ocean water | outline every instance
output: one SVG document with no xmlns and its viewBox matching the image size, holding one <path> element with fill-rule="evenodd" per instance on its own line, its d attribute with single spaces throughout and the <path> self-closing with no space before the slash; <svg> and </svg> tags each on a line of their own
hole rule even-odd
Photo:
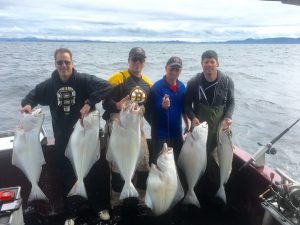
<svg viewBox="0 0 300 225">
<path fill-rule="evenodd" d="M 236 107 L 233 118 L 233 138 L 234 144 L 252 154 L 259 149 L 258 142 L 266 144 L 288 127 L 300 117 L 300 45 L 272 45 L 194 44 L 136 43 L 70 43 L 66 42 L 60 43 L 28 43 L 22 42 L 16 43 L 0 42 L 0 133 L 14 130 L 19 118 L 20 100 L 38 83 L 48 78 L 54 69 L 54 63 L 53 52 L 60 47 L 67 47 L 72 51 L 76 69 L 80 72 L 90 73 L 105 79 L 111 74 L 118 70 L 126 69 L 129 50 L 136 45 L 145 48 L 147 59 L 144 74 L 154 82 L 163 77 L 165 64 L 169 57 L 176 55 L 181 57 L 183 61 L 183 70 L 179 78 L 185 83 L 197 73 L 201 71 L 200 61 L 202 52 L 209 49 L 216 50 L 219 55 L 220 69 L 232 78 L 235 84 Z M 279 168 L 300 182 L 300 121 L 273 146 L 277 149 L 277 155 L 267 155 L 266 164 L 273 168 Z M 51 118 L 47 107 L 42 107 L 46 114 L 44 125 L 49 136 L 52 136 Z M 100 103 L 99 110 L 103 113 Z M 104 126 L 103 120 L 100 126 Z"/>
</svg>

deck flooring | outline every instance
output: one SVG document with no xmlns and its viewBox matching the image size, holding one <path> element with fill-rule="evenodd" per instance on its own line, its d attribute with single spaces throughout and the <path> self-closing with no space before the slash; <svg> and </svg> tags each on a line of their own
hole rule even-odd
<svg viewBox="0 0 300 225">
<path fill-rule="evenodd" d="M 225 208 L 219 209 L 216 207 L 209 207 L 200 209 L 193 206 L 186 206 L 180 205 L 161 216 L 153 216 L 150 210 L 144 207 L 138 207 L 140 208 L 121 210 L 120 208 L 110 212 L 111 218 L 109 221 L 101 221 L 95 214 L 88 210 L 80 213 L 75 221 L 75 225 L 247 225 L 247 219 L 242 217 L 239 213 L 232 209 Z M 66 218 L 64 215 L 44 217 L 35 213 L 24 215 L 25 225 L 63 225 Z"/>
</svg>

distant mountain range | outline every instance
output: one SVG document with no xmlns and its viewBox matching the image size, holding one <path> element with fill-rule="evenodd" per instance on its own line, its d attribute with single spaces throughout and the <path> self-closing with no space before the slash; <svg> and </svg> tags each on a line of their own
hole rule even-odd
<svg viewBox="0 0 300 225">
<path fill-rule="evenodd" d="M 279 37 L 277 38 L 272 38 L 256 39 L 248 38 L 250 39 L 240 40 L 233 40 L 221 42 L 195 42 L 173 41 L 134 41 L 132 42 L 144 43 L 148 43 L 146 42 L 153 43 L 199 43 L 212 44 L 210 43 L 217 44 L 300 44 L 300 38 L 295 38 Z M 43 39 L 32 37 L 28 37 L 24 38 L 0 38 L 0 42 L 89 42 L 94 43 L 92 42 L 111 43 L 115 43 L 111 41 L 102 41 L 80 40 L 70 40 L 56 39 L 58 40 L 50 39 Z"/>
<path fill-rule="evenodd" d="M 235 44 L 300 44 L 300 38 L 293 38 L 279 37 L 277 38 L 273 38 L 255 39 L 247 39 L 239 41 L 235 40 L 229 41 L 224 42 L 224 43 Z"/>
</svg>

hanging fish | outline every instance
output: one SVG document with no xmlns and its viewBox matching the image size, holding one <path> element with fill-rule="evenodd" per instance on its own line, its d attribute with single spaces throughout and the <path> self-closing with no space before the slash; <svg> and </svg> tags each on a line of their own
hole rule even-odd
<svg viewBox="0 0 300 225">
<path fill-rule="evenodd" d="M 183 203 L 188 204 L 193 204 L 199 207 L 201 206 L 194 191 L 194 188 L 200 178 L 204 173 L 206 169 L 207 162 L 206 141 L 207 143 L 208 126 L 207 122 L 204 122 L 199 125 L 194 127 L 192 131 L 187 136 L 180 153 L 178 161 L 178 165 L 183 171 L 187 180 L 188 190 L 184 199 Z"/>
<path fill-rule="evenodd" d="M 87 198 L 87 194 L 83 180 L 87 175 L 91 168 L 94 164 L 100 157 L 100 142 L 99 137 L 100 119 L 100 115 L 99 111 L 93 111 L 83 118 L 83 127 L 80 123 L 80 120 L 78 120 L 72 133 L 69 140 L 66 150 L 65 154 L 67 158 L 71 161 L 73 168 L 77 177 L 77 181 L 76 182 L 67 196 L 78 195 Z"/>
<path fill-rule="evenodd" d="M 38 183 L 42 169 L 42 165 L 45 164 L 45 161 L 39 137 L 42 125 L 45 115 L 40 108 L 30 113 L 22 113 L 21 118 L 17 127 L 15 134 L 13 145 L 12 165 L 14 165 L 21 169 L 31 183 L 32 187 L 28 200 L 29 201 L 40 199 L 46 200 L 47 198 L 38 185 Z"/>
</svg>

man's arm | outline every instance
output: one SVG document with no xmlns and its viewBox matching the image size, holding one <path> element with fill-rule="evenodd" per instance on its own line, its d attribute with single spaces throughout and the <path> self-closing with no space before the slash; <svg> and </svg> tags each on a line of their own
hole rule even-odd
<svg viewBox="0 0 300 225">
<path fill-rule="evenodd" d="M 193 110 L 193 101 L 195 93 L 194 88 L 191 82 L 188 82 L 186 89 L 185 95 L 184 98 L 184 111 L 190 120 L 193 120 L 194 117 L 196 117 Z"/>
<path fill-rule="evenodd" d="M 234 88 L 234 84 L 231 78 L 228 78 L 228 89 L 227 100 L 226 105 L 224 111 L 224 118 L 232 119 L 232 117 L 235 105 Z"/>
<path fill-rule="evenodd" d="M 47 93 L 48 89 L 49 81 L 47 80 L 39 84 L 26 95 L 25 98 L 23 98 L 21 102 L 21 106 L 24 107 L 20 110 L 24 109 L 25 106 L 27 106 L 26 108 L 29 109 L 28 106 L 28 105 L 31 106 L 31 109 L 38 105 L 38 104 L 43 105 L 48 105 L 48 97 L 49 93 Z M 24 110 L 27 112 L 28 112 L 26 109 Z"/>
<path fill-rule="evenodd" d="M 87 87 L 89 98 L 86 100 L 90 101 L 88 102 L 90 105 L 94 105 L 102 100 L 106 98 L 110 95 L 113 90 L 113 88 L 111 84 L 107 81 L 103 79 L 97 77 L 93 75 L 89 75 L 91 76 L 88 76 Z"/>
</svg>

